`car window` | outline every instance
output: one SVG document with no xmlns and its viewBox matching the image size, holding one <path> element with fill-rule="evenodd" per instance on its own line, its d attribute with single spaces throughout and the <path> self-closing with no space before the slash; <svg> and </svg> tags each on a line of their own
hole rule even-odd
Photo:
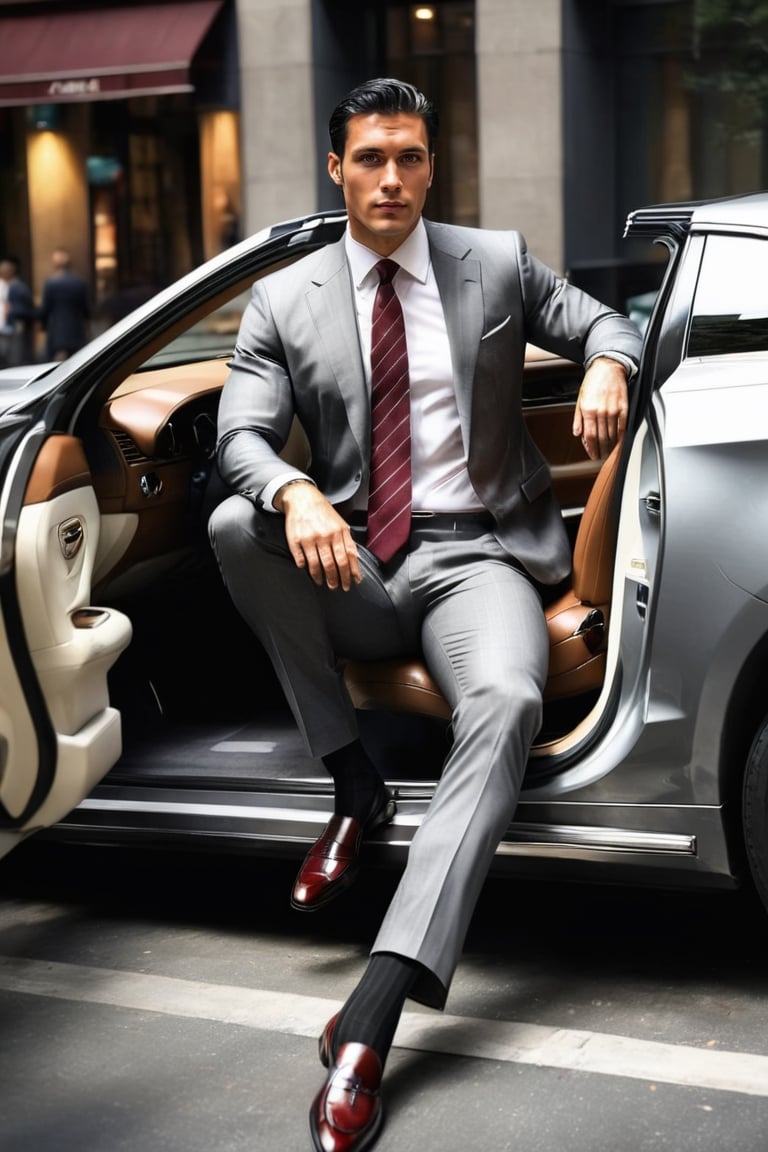
<svg viewBox="0 0 768 1152">
<path fill-rule="evenodd" d="M 233 352 L 242 316 L 250 298 L 250 288 L 204 317 L 172 340 L 143 364 L 142 368 L 153 368 L 230 356 Z"/>
<path fill-rule="evenodd" d="M 694 299 L 687 355 L 698 357 L 768 351 L 768 240 L 756 238 L 727 236 L 708 236 Z"/>
<path fill-rule="evenodd" d="M 627 297 L 623 311 L 637 326 L 642 334 L 645 334 L 658 294 L 657 289 Z"/>
</svg>

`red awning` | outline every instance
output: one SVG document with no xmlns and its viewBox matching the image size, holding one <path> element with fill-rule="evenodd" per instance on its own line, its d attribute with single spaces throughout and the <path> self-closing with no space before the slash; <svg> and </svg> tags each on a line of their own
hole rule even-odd
<svg viewBox="0 0 768 1152">
<path fill-rule="evenodd" d="M 170 3 L 7 17 L 0 15 L 0 106 L 100 100 L 151 94 L 191 91 L 190 68 L 195 53 L 224 0 L 189 0 L 185 3 Z"/>
</svg>

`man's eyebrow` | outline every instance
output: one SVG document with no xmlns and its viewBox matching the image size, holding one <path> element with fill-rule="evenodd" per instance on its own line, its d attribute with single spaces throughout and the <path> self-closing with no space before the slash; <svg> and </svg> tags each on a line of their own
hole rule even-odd
<svg viewBox="0 0 768 1152">
<path fill-rule="evenodd" d="M 352 148 L 352 154 L 359 154 L 375 153 L 380 154 L 386 151 L 384 147 L 373 144 L 369 145 L 363 144 L 358 144 Z M 405 145 L 397 150 L 401 154 L 412 152 L 421 152 L 428 155 L 428 148 L 422 144 L 418 143 Z"/>
</svg>

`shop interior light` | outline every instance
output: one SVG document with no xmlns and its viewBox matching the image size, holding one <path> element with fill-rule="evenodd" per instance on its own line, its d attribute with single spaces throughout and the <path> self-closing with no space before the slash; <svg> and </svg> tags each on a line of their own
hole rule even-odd
<svg viewBox="0 0 768 1152">
<path fill-rule="evenodd" d="M 435 19 L 435 11 L 434 7 L 428 6 L 422 6 L 415 8 L 414 13 L 415 20 L 429 21 Z"/>
<path fill-rule="evenodd" d="M 86 161 L 86 172 L 89 185 L 96 186 L 107 186 L 115 183 L 122 176 L 122 169 L 118 160 L 109 156 L 87 156 Z"/>
<path fill-rule="evenodd" d="M 29 128 L 38 131 L 58 131 L 60 126 L 60 112 L 57 104 L 40 104 L 27 107 L 27 121 Z"/>
</svg>

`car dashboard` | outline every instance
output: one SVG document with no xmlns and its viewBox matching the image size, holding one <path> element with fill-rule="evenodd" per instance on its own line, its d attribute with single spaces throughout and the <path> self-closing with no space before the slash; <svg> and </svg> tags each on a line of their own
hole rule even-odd
<svg viewBox="0 0 768 1152">
<path fill-rule="evenodd" d="M 135 580 L 155 575 L 163 560 L 177 562 L 181 553 L 195 544 L 194 509 L 201 511 L 212 467 L 216 441 L 216 423 L 219 398 L 228 371 L 226 358 L 138 372 L 127 378 L 102 408 L 98 428 L 87 447 L 95 489 L 105 528 L 105 551 L 97 566 L 97 582 L 103 585 L 119 578 L 123 585 L 131 572 Z M 115 546 L 119 539 L 125 547 Z"/>
</svg>

